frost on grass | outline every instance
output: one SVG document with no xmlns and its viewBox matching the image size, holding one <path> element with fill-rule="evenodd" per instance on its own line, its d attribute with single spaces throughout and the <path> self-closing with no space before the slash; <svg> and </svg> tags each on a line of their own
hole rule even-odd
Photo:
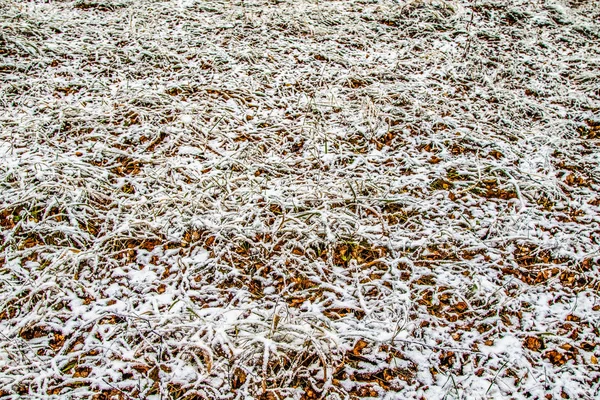
<svg viewBox="0 0 600 400">
<path fill-rule="evenodd" d="M 590 399 L 599 396 L 599 346 L 600 128 L 600 8 L 596 1 L 460 1 L 444 0 L 384 1 L 154 1 L 138 0 L 23 1 L 0 1 L 0 232 L 0 393 L 7 398 L 265 398 L 573 398 Z"/>
</svg>

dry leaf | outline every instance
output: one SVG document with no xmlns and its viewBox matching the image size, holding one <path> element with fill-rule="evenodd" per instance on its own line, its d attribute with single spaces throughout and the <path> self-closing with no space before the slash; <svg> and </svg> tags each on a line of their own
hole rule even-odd
<svg viewBox="0 0 600 400">
<path fill-rule="evenodd" d="M 359 356 L 364 348 L 368 346 L 368 343 L 365 341 L 361 339 L 359 339 L 356 343 L 352 351 L 352 352 L 355 356 Z"/>
<path fill-rule="evenodd" d="M 526 348 L 532 351 L 538 352 L 543 347 L 543 343 L 542 340 L 537 337 L 530 336 L 525 339 L 523 343 Z"/>
</svg>

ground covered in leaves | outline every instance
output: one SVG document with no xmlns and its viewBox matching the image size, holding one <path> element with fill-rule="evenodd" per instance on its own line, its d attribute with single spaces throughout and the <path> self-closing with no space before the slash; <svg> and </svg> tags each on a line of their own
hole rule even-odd
<svg viewBox="0 0 600 400">
<path fill-rule="evenodd" d="M 277 399 L 440 398 L 591 399 L 600 397 L 600 274 L 600 4 L 592 0 L 237 0 L 229 1 L 181 0 L 0 0 L 0 398 L 187 399 Z"/>
</svg>

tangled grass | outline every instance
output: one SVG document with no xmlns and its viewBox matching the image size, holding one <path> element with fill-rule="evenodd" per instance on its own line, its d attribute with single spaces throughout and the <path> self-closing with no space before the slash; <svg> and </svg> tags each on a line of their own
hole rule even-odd
<svg viewBox="0 0 600 400">
<path fill-rule="evenodd" d="M 600 8 L 596 1 L 446 0 L 278 1 L 126 0 L 30 1 L 0 0 L 0 233 L 0 396 L 7 398 L 181 399 L 532 398 L 596 398 L 600 395 L 597 339 L 599 334 L 600 138 Z"/>
</svg>

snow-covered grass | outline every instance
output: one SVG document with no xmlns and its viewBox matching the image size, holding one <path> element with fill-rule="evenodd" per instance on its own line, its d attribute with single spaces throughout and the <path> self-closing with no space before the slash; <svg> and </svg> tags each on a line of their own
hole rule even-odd
<svg viewBox="0 0 600 400">
<path fill-rule="evenodd" d="M 401 1 L 259 0 L 227 1 L 183 0 L 0 0 L 0 305 L 0 395 L 9 398 L 181 399 L 530 398 L 598 398 L 600 394 L 599 342 L 600 148 L 600 4 L 593 0 L 413 0 Z"/>
</svg>

